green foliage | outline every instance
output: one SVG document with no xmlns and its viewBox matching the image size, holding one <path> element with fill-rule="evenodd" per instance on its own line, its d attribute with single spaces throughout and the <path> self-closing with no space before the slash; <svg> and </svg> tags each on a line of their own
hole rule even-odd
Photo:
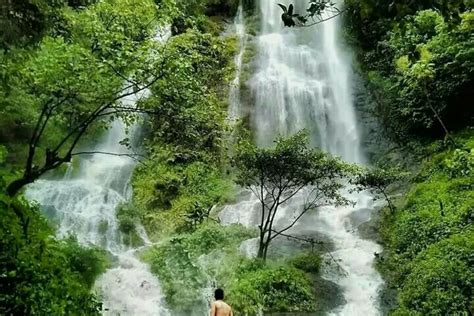
<svg viewBox="0 0 474 316">
<path fill-rule="evenodd" d="M 464 158 L 459 158 L 462 152 L 469 153 L 472 146 L 472 132 L 454 139 L 458 145 L 468 149 L 444 149 L 434 154 L 424 162 L 421 172 L 407 196 L 404 206 L 397 213 L 386 214 L 383 222 L 382 233 L 389 256 L 380 260 L 379 264 L 391 286 L 399 288 L 399 307 L 394 311 L 394 315 L 432 315 L 469 314 L 472 295 L 473 266 L 472 261 L 473 226 L 474 192 L 473 187 L 474 179 L 472 173 L 463 171 L 465 167 Z M 456 165 L 451 162 L 459 160 L 463 163 Z"/>
<path fill-rule="evenodd" d="M 1 55 L 4 60 L 1 70 L 1 112 L 0 126 L 2 137 L 0 141 L 10 143 L 20 140 L 20 144 L 31 142 L 23 151 L 16 153 L 12 145 L 9 149 L 24 169 L 23 175 L 9 185 L 8 194 L 16 194 L 22 186 L 33 181 L 45 173 L 60 166 L 66 162 L 70 162 L 76 147 L 87 138 L 87 132 L 94 131 L 96 135 L 100 129 L 108 126 L 108 119 L 113 119 L 120 115 L 128 124 L 136 118 L 136 110 L 128 108 L 121 100 L 135 90 L 144 89 L 144 84 L 152 84 L 158 75 L 164 54 L 156 53 L 162 51 L 161 44 L 153 39 L 157 26 L 169 22 L 170 18 L 165 15 L 157 15 L 157 8 L 152 0 L 122 0 L 118 1 L 101 1 L 83 10 L 76 11 L 66 7 L 61 9 L 62 21 L 55 31 L 41 39 L 36 47 L 16 48 Z M 124 79 L 133 84 L 127 87 L 123 85 Z"/>
<path fill-rule="evenodd" d="M 289 260 L 289 264 L 296 268 L 305 272 L 317 275 L 319 273 L 322 261 L 320 254 L 315 252 L 308 252 L 302 253 L 297 255 Z"/>
<path fill-rule="evenodd" d="M 79 314 L 98 315 L 101 305 L 95 296 L 90 291 L 96 277 L 105 270 L 107 263 L 104 252 L 92 248 L 86 249 L 78 245 L 74 238 L 59 241 L 52 238 L 53 231 L 49 228 L 44 218 L 39 214 L 37 209 L 28 207 L 26 203 L 1 197 L 0 204 L 0 275 L 2 286 L 0 290 L 0 313 L 5 314 L 26 314 L 31 315 L 58 314 Z M 23 214 L 23 218 L 28 218 L 27 226 L 18 218 L 17 213 Z"/>
<path fill-rule="evenodd" d="M 224 279 L 232 276 L 232 271 L 226 268 L 239 260 L 235 249 L 240 242 L 253 236 L 253 232 L 240 226 L 229 226 L 225 227 L 215 223 L 209 222 L 201 226 L 192 233 L 182 233 L 159 245 L 153 247 L 144 255 L 144 259 L 150 263 L 152 272 L 158 275 L 169 304 L 176 312 L 195 311 L 205 304 L 201 292 L 213 281 L 220 279 L 220 283 L 229 282 Z"/>
<path fill-rule="evenodd" d="M 236 153 L 232 162 L 236 169 L 236 183 L 251 190 L 260 202 L 262 215 L 258 226 L 260 231 L 258 257 L 266 259 L 267 251 L 272 240 L 295 225 L 306 213 L 322 205 L 330 204 L 335 205 L 342 205 L 350 202 L 340 194 L 343 184 L 339 181 L 353 172 L 354 167 L 319 150 L 310 148 L 307 134 L 302 131 L 290 137 L 277 139 L 273 148 L 260 148 L 244 138 L 239 142 Z M 293 221 L 285 227 L 275 231 L 273 225 L 280 206 L 290 200 L 303 189 L 307 189 L 304 205 L 294 210 L 292 215 Z"/>
<path fill-rule="evenodd" d="M 356 190 L 360 191 L 365 190 L 369 190 L 375 197 L 382 196 L 386 201 L 391 211 L 395 211 L 395 208 L 391 200 L 387 191 L 390 186 L 398 184 L 407 179 L 409 174 L 403 171 L 397 166 L 386 166 L 380 165 L 374 168 L 369 168 L 361 171 L 351 182 L 356 186 Z"/>
<path fill-rule="evenodd" d="M 190 0 L 188 1 L 177 1 L 178 13 L 173 19 L 172 28 L 174 34 L 179 34 L 184 33 L 189 29 L 194 29 L 204 33 L 211 33 L 217 36 L 222 30 L 222 23 L 214 23 L 208 16 L 234 17 L 240 0 Z"/>
<path fill-rule="evenodd" d="M 126 234 L 127 234 L 135 230 L 135 223 L 136 223 L 138 219 L 138 215 L 134 209 L 132 205 L 126 204 L 119 206 L 116 215 L 119 222 L 119 227 L 120 231 Z"/>
<path fill-rule="evenodd" d="M 197 212 L 207 216 L 210 209 L 215 205 L 224 202 L 229 199 L 232 191 L 232 184 L 229 180 L 222 177 L 220 170 L 213 166 L 213 162 L 204 163 L 198 162 L 187 164 L 163 163 L 164 157 L 156 157 L 150 161 L 151 165 L 142 165 L 135 171 L 133 183 L 134 187 L 134 204 L 138 207 L 143 223 L 152 236 L 159 234 L 166 235 L 173 231 L 193 228 L 189 220 L 191 215 Z"/>
<path fill-rule="evenodd" d="M 315 310 L 316 306 L 312 285 L 310 281 L 303 272 L 294 268 L 281 266 L 277 267 L 264 266 L 257 269 L 242 270 L 230 285 L 228 300 L 234 310 L 234 315 L 258 315 L 260 311 L 267 312 L 311 312 Z"/>
<path fill-rule="evenodd" d="M 472 14 L 473 5 L 472 1 L 457 0 L 453 1 L 432 0 L 422 1 L 398 1 L 391 4 L 381 1 L 366 0 L 362 1 L 345 0 L 351 12 L 348 16 L 350 32 L 360 48 L 359 54 L 378 106 L 378 111 L 385 123 L 401 141 L 408 135 L 427 136 L 431 137 L 439 135 L 443 131 L 440 119 L 449 130 L 458 130 L 471 123 L 473 113 L 469 101 L 472 90 L 474 41 L 471 35 L 473 31 Z"/>
<path fill-rule="evenodd" d="M 69 266 L 71 270 L 79 274 L 81 278 L 88 288 L 92 288 L 97 277 L 105 271 L 108 266 L 106 252 L 103 250 L 95 248 L 85 248 L 79 245 L 77 241 L 74 237 L 61 241 L 60 249 L 67 261 L 67 266 Z"/>
<path fill-rule="evenodd" d="M 438 315 L 469 314 L 471 301 L 474 294 L 472 285 L 474 281 L 474 259 L 472 250 L 474 249 L 474 231 L 469 230 L 464 233 L 452 236 L 430 246 L 416 257 L 410 265 L 412 269 L 399 295 L 400 299 L 400 308 L 393 314 L 398 315 L 404 315 L 404 311 L 416 312 L 422 315 Z"/>
<path fill-rule="evenodd" d="M 151 121 L 154 134 L 166 142 L 178 145 L 185 150 L 200 150 L 215 151 L 221 144 L 224 128 L 224 121 L 225 115 L 224 106 L 218 93 L 230 76 L 232 69 L 231 62 L 233 55 L 233 50 L 226 41 L 209 34 L 204 34 L 194 31 L 188 31 L 187 33 L 174 37 L 168 42 L 168 54 L 179 58 L 169 58 L 163 66 L 166 71 L 163 77 L 153 88 L 153 96 L 147 100 L 146 105 L 156 113 Z"/>
<path fill-rule="evenodd" d="M 3 1 L 0 11 L 0 48 L 8 48 L 12 45 L 23 45 L 33 43 L 36 41 L 55 23 L 56 15 L 60 14 L 60 10 L 64 4 L 62 0 L 41 0 L 31 1 L 27 0 L 25 1 Z"/>
<path fill-rule="evenodd" d="M 472 176 L 474 173 L 474 149 L 466 150 L 456 149 L 453 154 L 453 158 L 446 158 L 445 163 L 446 167 L 449 173 L 452 178 L 466 176 Z"/>
<path fill-rule="evenodd" d="M 173 231 L 193 229 L 207 217 L 211 208 L 227 199 L 232 188 L 231 182 L 223 176 L 226 127 L 225 119 L 226 115 L 227 83 L 231 76 L 233 68 L 234 47 L 229 39 L 201 33 L 195 29 L 171 38 L 167 45 L 167 50 L 170 55 L 180 57 L 167 59 L 163 66 L 164 76 L 152 88 L 153 95 L 142 104 L 153 112 L 148 121 L 147 161 L 135 171 L 133 183 L 135 193 L 134 201 L 140 212 L 147 229 L 155 234 L 166 235 Z"/>
<path fill-rule="evenodd" d="M 122 234 L 122 239 L 125 244 L 132 247 L 137 247 L 143 245 L 143 241 L 139 235 L 137 231 L 136 225 L 140 220 L 140 215 L 136 207 L 133 204 L 129 203 L 127 204 L 123 204 L 118 207 L 116 215 L 119 225 L 119 229 Z"/>
<path fill-rule="evenodd" d="M 309 141 L 306 132 L 299 132 L 291 137 L 285 138 L 281 137 L 275 143 L 274 148 L 260 148 L 246 140 L 240 142 L 237 149 L 237 153 L 233 159 L 233 163 L 237 170 L 237 183 L 245 187 L 258 187 L 268 184 L 269 188 L 279 187 L 279 178 L 285 186 L 293 189 L 302 186 L 317 185 L 321 184 L 320 189 L 326 199 L 334 200 L 334 202 L 343 202 L 344 198 L 337 193 L 342 186 L 334 182 L 326 183 L 327 180 L 340 178 L 352 171 L 352 167 L 344 163 L 338 159 L 334 158 L 323 152 L 309 147 Z"/>
</svg>

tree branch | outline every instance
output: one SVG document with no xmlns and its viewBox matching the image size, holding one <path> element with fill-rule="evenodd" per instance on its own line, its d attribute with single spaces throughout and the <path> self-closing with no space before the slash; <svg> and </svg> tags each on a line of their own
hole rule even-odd
<svg viewBox="0 0 474 316">
<path fill-rule="evenodd" d="M 347 11 L 347 9 L 343 9 L 345 10 L 337 10 L 339 11 L 335 14 L 329 17 L 324 19 L 320 19 L 317 21 L 313 23 L 309 24 L 303 24 L 298 26 L 301 27 L 310 27 L 315 25 L 320 24 L 333 19 Z"/>
<path fill-rule="evenodd" d="M 310 243 L 313 248 L 314 244 L 317 244 L 324 248 L 326 252 L 330 257 L 333 262 L 337 265 L 342 273 L 347 276 L 348 274 L 346 270 L 340 265 L 334 257 L 329 249 L 328 249 L 323 241 L 317 241 L 311 238 L 307 239 L 295 236 L 282 233 L 279 235 L 290 239 L 294 239 L 300 241 Z"/>
</svg>

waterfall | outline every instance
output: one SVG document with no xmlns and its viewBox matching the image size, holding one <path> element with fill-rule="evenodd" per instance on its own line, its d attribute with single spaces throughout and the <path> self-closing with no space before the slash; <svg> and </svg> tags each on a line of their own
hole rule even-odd
<svg viewBox="0 0 474 316">
<path fill-rule="evenodd" d="M 239 49 L 237 53 L 234 58 L 234 62 L 236 70 L 235 72 L 235 76 L 231 84 L 229 94 L 229 113 L 228 117 L 231 122 L 237 120 L 241 115 L 241 110 L 240 89 L 241 85 L 240 78 L 242 70 L 243 56 L 245 51 L 246 43 L 246 32 L 244 20 L 243 8 L 242 1 L 240 1 L 238 8 L 236 17 L 234 21 L 233 31 L 237 37 L 239 44 Z"/>
<path fill-rule="evenodd" d="M 126 125 L 118 118 L 113 123 L 100 142 L 89 151 L 95 153 L 79 158 L 77 167 L 70 165 L 62 180 L 39 180 L 28 187 L 25 194 L 28 200 L 38 202 L 47 215 L 58 223 L 58 238 L 74 234 L 82 245 L 88 246 L 92 245 L 104 248 L 116 259 L 115 266 L 104 273 L 96 282 L 96 287 L 103 299 L 104 314 L 121 315 L 169 316 L 159 282 L 151 273 L 148 266 L 135 256 L 137 250 L 124 245 L 116 215 L 117 207 L 131 198 L 130 179 L 136 163 L 129 148 L 120 142 L 127 137 L 132 138 L 139 130 L 138 126 L 131 127 L 128 135 L 126 131 Z M 148 94 L 148 89 L 121 100 L 128 107 L 133 107 L 138 100 Z M 157 40 L 167 40 L 169 32 L 163 28 L 156 37 Z M 137 224 L 137 230 L 145 244 L 149 243 L 143 228 Z M 120 155 L 109 155 L 103 153 L 114 153 Z"/>
<path fill-rule="evenodd" d="M 254 100 L 251 120 L 257 144 L 269 147 L 278 135 L 289 135 L 305 128 L 309 132 L 312 144 L 349 162 L 364 164 L 366 159 L 363 154 L 352 97 L 350 57 L 339 42 L 339 23 L 337 18 L 309 28 L 285 28 L 281 21 L 281 10 L 275 1 L 259 0 L 261 31 L 257 39 L 258 58 L 256 71 L 249 82 Z M 381 252 L 381 247 L 372 241 L 362 239 L 357 232 L 358 225 L 369 220 L 374 200 L 367 192 L 355 195 L 347 193 L 348 197 L 357 202 L 356 207 L 326 207 L 305 216 L 289 233 L 295 235 L 323 235 L 333 243 L 335 249 L 326 255 L 327 263 L 322 272 L 322 277 L 341 286 L 346 303 L 329 313 L 333 315 L 380 315 L 378 294 L 383 281 L 374 267 L 374 252 Z M 238 223 L 248 226 L 256 226 L 259 203 L 254 196 L 236 204 L 227 206 L 219 215 L 223 224 Z M 277 224 L 283 227 L 292 214 L 291 209 L 302 202 L 297 199 L 279 211 Z M 242 244 L 241 249 L 248 255 L 256 255 L 256 240 L 250 240 Z M 280 0 L 285 6 L 295 2 L 295 13 L 306 11 L 307 1 Z M 337 261 L 341 269 L 334 268 L 333 258 Z"/>
</svg>

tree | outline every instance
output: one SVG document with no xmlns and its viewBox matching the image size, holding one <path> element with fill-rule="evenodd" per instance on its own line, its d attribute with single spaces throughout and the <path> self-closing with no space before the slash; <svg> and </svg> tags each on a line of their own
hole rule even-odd
<svg viewBox="0 0 474 316">
<path fill-rule="evenodd" d="M 385 200 L 391 212 L 395 212 L 395 207 L 391 200 L 387 191 L 390 186 L 394 184 L 399 183 L 404 180 L 408 177 L 408 173 L 402 171 L 399 167 L 387 166 L 378 166 L 380 167 L 370 168 L 363 171 L 358 174 L 353 181 L 353 184 L 355 184 L 357 192 L 358 191 L 368 190 L 377 197 L 382 196 Z"/>
<path fill-rule="evenodd" d="M 73 156 L 78 154 L 75 149 L 93 125 L 103 128 L 107 126 L 107 121 L 120 116 L 129 122 L 139 113 L 151 112 L 140 107 L 140 99 L 136 107 L 126 99 L 134 94 L 146 98 L 145 91 L 163 77 L 165 71 L 163 66 L 170 57 L 166 46 L 153 40 L 156 16 L 156 9 L 153 2 L 136 1 L 142 4 L 137 8 L 130 9 L 130 1 L 105 1 L 70 18 L 72 27 L 68 30 L 69 41 L 61 37 L 45 37 L 37 50 L 32 53 L 27 52 L 24 63 L 20 64 L 11 63 L 10 75 L 4 84 L 9 87 L 2 102 L 4 106 L 1 112 L 15 111 L 26 105 L 31 114 L 25 125 L 29 133 L 28 151 L 22 175 L 7 186 L 7 195 L 14 196 L 26 185 L 33 182 L 41 176 L 65 163 L 70 162 Z"/>
<path fill-rule="evenodd" d="M 290 4 L 288 8 L 282 4 L 277 4 L 282 8 L 283 12 L 281 17 L 283 22 L 285 26 L 290 27 L 298 26 L 301 27 L 307 27 L 315 25 L 332 19 L 342 14 L 346 10 L 340 10 L 332 0 L 310 0 L 308 8 L 306 10 L 306 14 L 302 15 L 300 14 L 294 13 L 294 5 Z"/>
<path fill-rule="evenodd" d="M 251 190 L 260 202 L 259 237 L 258 257 L 266 259 L 269 246 L 272 240 L 290 230 L 305 214 L 322 206 L 349 204 L 348 200 L 341 195 L 339 191 L 344 185 L 344 178 L 352 172 L 353 168 L 340 160 L 316 149 L 309 148 L 308 137 L 304 132 L 300 132 L 288 138 L 279 138 L 273 148 L 260 148 L 243 139 L 238 145 L 237 152 L 233 160 L 233 164 L 237 169 L 237 178 L 236 183 Z M 287 205 L 295 196 L 302 197 L 303 203 L 292 210 L 292 216 L 286 226 L 276 228 L 275 219 L 281 208 Z"/>
<path fill-rule="evenodd" d="M 10 183 L 7 188 L 8 196 L 15 196 L 25 185 L 33 182 L 48 171 L 55 169 L 63 164 L 71 161 L 75 149 L 89 128 L 95 123 L 103 123 L 105 119 L 119 116 L 128 117 L 137 113 L 142 113 L 147 111 L 126 103 L 125 99 L 131 95 L 138 94 L 148 88 L 162 76 L 163 72 L 153 63 L 151 67 L 142 68 L 138 69 L 146 75 L 135 81 L 130 80 L 121 88 L 115 91 L 108 89 L 107 94 L 98 96 L 94 94 L 91 99 L 88 94 L 88 86 L 92 83 L 79 75 L 79 80 L 85 80 L 78 86 L 60 87 L 49 95 L 45 96 L 40 107 L 41 111 L 34 127 L 28 146 L 28 153 L 23 174 L 20 178 Z M 38 160 L 38 148 L 45 137 L 45 133 L 50 125 L 67 117 L 71 117 L 67 133 L 63 134 L 55 143 L 49 143 L 46 148 L 43 161 L 38 165 L 34 162 Z M 76 103 L 82 103 L 87 101 L 87 108 L 75 107 Z M 114 76 L 124 77 L 126 76 L 118 73 Z"/>
</svg>

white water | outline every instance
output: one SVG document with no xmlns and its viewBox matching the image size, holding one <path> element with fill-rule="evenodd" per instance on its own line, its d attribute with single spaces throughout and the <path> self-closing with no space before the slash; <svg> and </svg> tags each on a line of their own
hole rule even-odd
<svg viewBox="0 0 474 316">
<path fill-rule="evenodd" d="M 126 146 L 121 145 L 120 141 L 127 137 L 132 137 L 137 127 L 132 128 L 131 135 L 127 135 L 124 123 L 120 120 L 115 120 L 105 136 L 92 151 L 121 154 L 125 156 L 94 154 L 79 159 L 79 164 L 76 171 L 71 165 L 62 180 L 39 180 L 27 188 L 26 195 L 30 201 L 37 201 L 47 213 L 57 221 L 59 226 L 58 237 L 64 237 L 74 233 L 81 244 L 103 247 L 116 258 L 115 266 L 104 273 L 96 282 L 96 287 L 103 299 L 104 315 L 123 315 L 166 316 L 171 315 L 165 306 L 164 298 L 159 282 L 151 273 L 148 266 L 138 260 L 135 254 L 138 249 L 131 249 L 122 242 L 125 237 L 120 233 L 116 216 L 117 207 L 132 197 L 129 183 L 136 161 L 127 155 L 132 154 Z M 133 107 L 138 99 L 146 95 L 149 91 L 145 91 L 138 95 L 133 95 L 121 102 Z M 142 226 L 137 224 L 137 230 L 146 245 L 149 241 Z"/>
<path fill-rule="evenodd" d="M 259 5 L 262 23 L 261 33 L 258 37 L 258 69 L 248 84 L 252 90 L 255 101 L 252 121 L 257 143 L 263 146 L 270 146 L 277 135 L 288 135 L 304 128 L 309 131 L 313 144 L 350 162 L 365 164 L 365 158 L 362 153 L 356 118 L 352 100 L 350 59 L 339 42 L 339 27 L 337 18 L 314 27 L 293 29 L 283 27 L 280 16 L 282 12 L 275 1 L 261 0 Z M 380 315 L 378 293 L 383 281 L 374 267 L 374 252 L 381 252 L 381 247 L 373 242 L 360 238 L 357 231 L 357 225 L 370 219 L 370 210 L 374 207 L 371 195 L 363 193 L 358 195 L 347 196 L 358 203 L 355 207 L 323 208 L 314 213 L 305 215 L 289 233 L 295 235 L 326 235 L 334 244 L 335 249 L 331 254 L 339 263 L 345 273 L 328 263 L 323 270 L 323 277 L 336 283 L 342 288 L 346 303 L 329 314 L 334 315 Z M 234 205 L 229 205 L 221 212 L 220 217 L 223 223 L 241 223 L 247 226 L 255 226 L 259 207 L 257 199 L 251 198 Z M 284 226 L 293 215 L 291 210 L 302 201 L 297 199 L 280 211 L 277 225 Z M 249 255 L 256 255 L 256 240 L 250 240 L 241 245 L 241 249 Z M 307 1 L 297 1 L 281 0 L 282 4 L 296 3 L 295 12 L 304 12 Z"/>
<path fill-rule="evenodd" d="M 240 80 L 242 69 L 243 60 L 243 56 L 245 51 L 246 43 L 246 31 L 244 21 L 243 6 L 240 2 L 238 9 L 236 17 L 234 23 L 234 27 L 233 32 L 237 37 L 239 44 L 239 50 L 234 58 L 234 62 L 236 70 L 235 77 L 232 82 L 230 87 L 229 96 L 229 120 L 234 121 L 241 117 L 240 98 L 240 90 L 241 84 Z"/>
</svg>

